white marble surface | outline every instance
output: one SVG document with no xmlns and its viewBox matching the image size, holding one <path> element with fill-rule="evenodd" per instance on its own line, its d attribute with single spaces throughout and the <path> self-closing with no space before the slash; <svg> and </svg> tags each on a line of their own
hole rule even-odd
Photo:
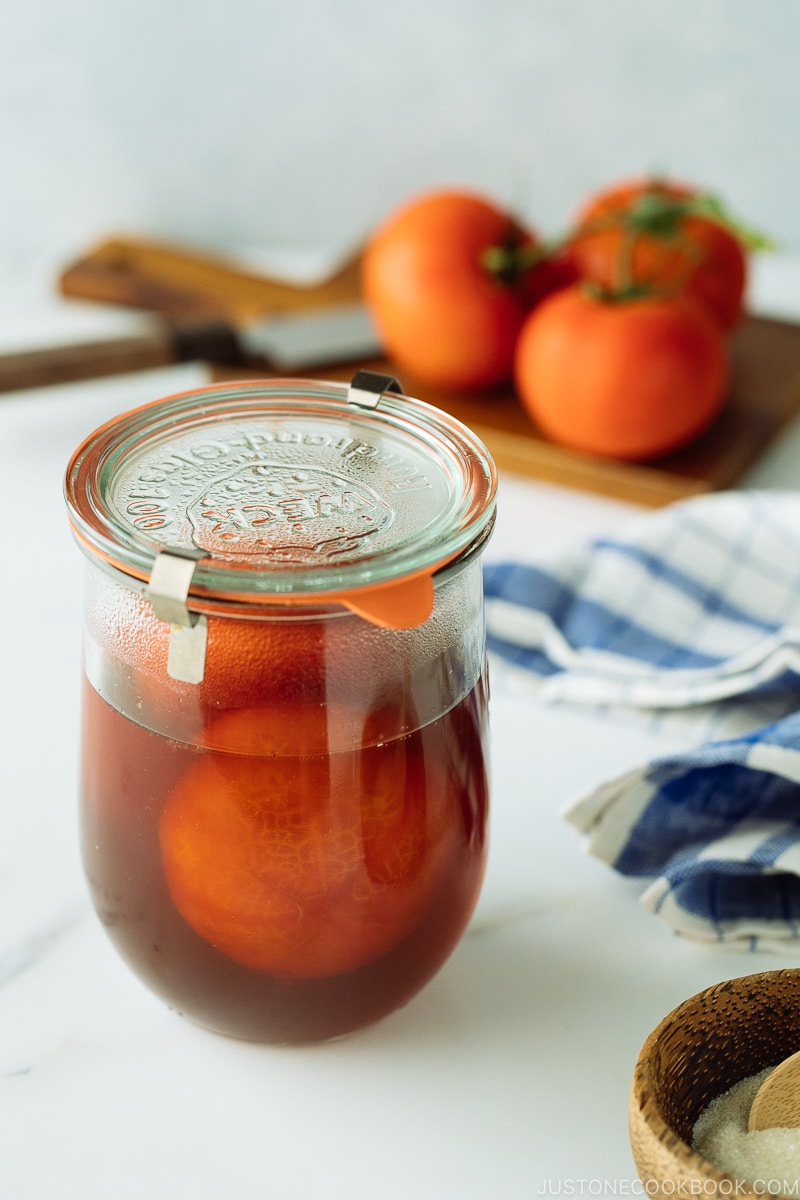
<svg viewBox="0 0 800 1200">
<path fill-rule="evenodd" d="M 69 536 L 60 492 L 67 457 L 86 432 L 115 411 L 204 380 L 204 370 L 193 367 L 7 396 L 0 399 L 0 455 L 6 515 L 3 525 L 4 583 L 0 596 L 3 661 L 0 773 L 0 1200 L 167 1200 L 374 1198 L 385 1200 L 523 1200 L 546 1194 L 634 1195 L 638 1186 L 627 1140 L 626 1109 L 633 1063 L 647 1032 L 681 999 L 722 978 L 787 964 L 780 955 L 749 956 L 679 941 L 637 904 L 639 888 L 586 857 L 558 811 L 575 793 L 674 744 L 633 724 L 600 722 L 581 712 L 545 709 L 495 688 L 493 698 L 493 831 L 489 873 L 475 919 L 462 944 L 435 980 L 408 1007 L 362 1033 L 327 1045 L 291 1049 L 260 1047 L 218 1038 L 179 1019 L 145 990 L 114 953 L 89 905 L 77 852 L 76 805 L 81 559 Z M 533 552 L 537 543 L 612 530 L 636 511 L 627 505 L 504 477 L 492 556 Z M 95 319 L 88 311 L 54 303 L 9 313 L 0 341 L 10 346 L 21 330 L 86 329 Z M 792 429 L 753 474 L 760 486 L 800 484 L 797 430 Z M 800 276 L 775 267 L 755 287 L 761 308 L 800 309 Z"/>
</svg>

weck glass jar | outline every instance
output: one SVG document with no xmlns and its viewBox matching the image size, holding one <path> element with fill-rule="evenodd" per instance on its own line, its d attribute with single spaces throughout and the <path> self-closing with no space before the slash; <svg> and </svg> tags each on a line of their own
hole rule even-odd
<svg viewBox="0 0 800 1200">
<path fill-rule="evenodd" d="M 285 380 L 217 385 L 159 400 L 108 422 L 84 441 L 69 463 L 65 487 L 71 527 L 86 557 L 81 813 L 83 861 L 96 911 L 120 953 L 141 980 L 178 1012 L 219 1033 L 260 1041 L 303 1042 L 338 1036 L 378 1019 L 408 1001 L 437 971 L 459 941 L 476 903 L 485 867 L 487 806 L 487 694 L 480 554 L 494 520 L 496 473 L 486 449 L 472 433 L 441 411 L 402 395 L 397 381 L 361 371 L 351 385 Z"/>
</svg>

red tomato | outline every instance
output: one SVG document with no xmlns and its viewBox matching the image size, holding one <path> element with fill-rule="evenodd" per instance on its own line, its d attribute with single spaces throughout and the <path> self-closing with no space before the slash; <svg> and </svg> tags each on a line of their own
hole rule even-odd
<svg viewBox="0 0 800 1200">
<path fill-rule="evenodd" d="M 357 969 L 393 948 L 412 931 L 429 908 L 462 836 L 450 816 L 450 794 L 438 766 L 427 765 L 418 746 L 399 739 L 331 759 L 328 753 L 328 712 L 319 705 L 295 708 L 290 727 L 282 710 L 242 709 L 222 715 L 206 734 L 208 743 L 234 752 L 205 754 L 179 779 L 160 815 L 159 834 L 164 869 L 172 899 L 185 920 L 206 940 L 239 964 L 285 978 L 320 978 Z M 340 714 L 343 721 L 363 723 L 364 713 Z"/>
<path fill-rule="evenodd" d="M 389 357 L 423 383 L 449 388 L 480 388 L 504 382 L 511 377 L 515 343 L 526 312 L 542 290 L 554 287 L 550 274 L 514 269 L 516 250 L 536 245 L 532 234 L 518 226 L 509 215 L 485 199 L 467 192 L 454 190 L 424 194 L 390 216 L 369 241 L 363 254 L 362 289 Z M 487 251 L 506 247 L 509 270 L 499 272 L 486 265 Z"/>
<path fill-rule="evenodd" d="M 734 234 L 713 219 L 684 212 L 685 202 L 699 196 L 697 190 L 683 185 L 644 180 L 619 184 L 592 197 L 578 214 L 571 240 L 571 254 L 579 275 L 608 289 L 621 289 L 628 283 L 669 290 L 683 290 L 706 307 L 727 330 L 741 317 L 746 284 L 747 264 L 744 246 Z M 630 234 L 635 234 L 629 257 L 624 242 Z"/>
<path fill-rule="evenodd" d="M 725 337 L 718 325 L 701 306 L 684 296 L 617 301 L 597 299 L 583 285 L 574 285 L 545 300 L 527 319 L 518 343 L 515 368 L 517 390 L 524 408 L 547 437 L 572 449 L 596 455 L 631 460 L 649 459 L 677 448 L 693 439 L 712 422 L 724 402 L 728 377 Z"/>
</svg>

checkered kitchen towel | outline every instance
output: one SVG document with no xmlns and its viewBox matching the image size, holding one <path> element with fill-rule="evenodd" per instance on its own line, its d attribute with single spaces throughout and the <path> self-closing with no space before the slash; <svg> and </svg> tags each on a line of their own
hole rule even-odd
<svg viewBox="0 0 800 1200">
<path fill-rule="evenodd" d="M 543 699 L 652 713 L 702 713 L 704 736 L 692 750 L 646 764 L 600 786 L 568 807 L 566 819 L 585 835 L 588 850 L 624 874 L 649 880 L 643 903 L 683 936 L 750 947 L 800 948 L 800 494 L 738 492 L 693 499 L 639 518 L 621 536 L 557 554 L 535 564 L 487 564 L 485 568 L 489 646 L 493 657 L 534 682 Z M 715 720 L 724 737 L 707 738 Z"/>
</svg>

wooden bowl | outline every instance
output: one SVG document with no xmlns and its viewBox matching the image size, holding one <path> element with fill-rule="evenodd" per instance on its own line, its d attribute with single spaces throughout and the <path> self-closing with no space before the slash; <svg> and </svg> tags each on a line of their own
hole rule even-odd
<svg viewBox="0 0 800 1200">
<path fill-rule="evenodd" d="M 634 1160 L 646 1196 L 703 1195 L 756 1196 L 764 1194 L 736 1180 L 691 1149 L 693 1127 L 702 1110 L 713 1100 L 742 1079 L 776 1064 L 800 1048 L 800 969 L 786 969 L 749 975 L 719 983 L 688 999 L 667 1015 L 645 1041 L 636 1063 L 629 1110 L 629 1131 Z"/>
</svg>

